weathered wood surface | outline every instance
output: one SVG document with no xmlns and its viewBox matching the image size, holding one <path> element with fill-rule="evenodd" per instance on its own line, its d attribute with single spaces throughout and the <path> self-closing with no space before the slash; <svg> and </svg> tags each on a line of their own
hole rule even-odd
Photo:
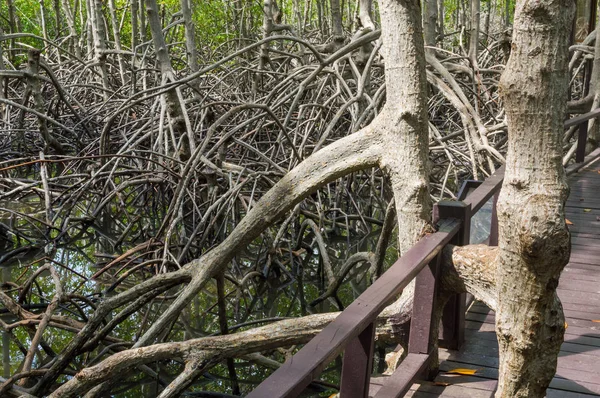
<svg viewBox="0 0 600 398">
<path fill-rule="evenodd" d="M 567 202 L 566 212 L 572 237 L 571 261 L 562 274 L 558 290 L 564 309 L 568 326 L 559 357 L 557 372 L 547 393 L 548 398 L 584 398 L 600 396 L 600 161 L 596 161 L 569 178 L 571 194 Z M 473 303 L 466 317 L 465 343 L 460 351 L 440 350 L 440 372 L 434 382 L 421 382 L 413 385 L 406 397 L 428 398 L 432 397 L 481 398 L 493 397 L 497 382 L 498 368 L 498 347 L 494 329 L 494 313 L 482 304 Z M 457 368 L 477 369 L 474 376 L 452 375 L 445 372 Z M 370 396 L 374 395 L 383 383 L 384 378 L 372 378 Z"/>
</svg>

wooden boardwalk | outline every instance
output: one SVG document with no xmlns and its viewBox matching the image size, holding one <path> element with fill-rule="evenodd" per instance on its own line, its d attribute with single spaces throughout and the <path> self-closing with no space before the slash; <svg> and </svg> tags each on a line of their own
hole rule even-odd
<svg viewBox="0 0 600 398">
<path fill-rule="evenodd" d="M 547 397 L 558 398 L 583 398 L 600 396 L 600 161 L 596 161 L 569 178 L 571 193 L 567 203 L 567 219 L 572 223 L 569 227 L 572 235 L 572 247 L 571 260 L 561 277 L 558 292 L 564 307 L 568 325 L 559 358 L 557 372 L 547 393 Z M 494 328 L 494 313 L 484 305 L 476 302 L 470 307 L 467 317 L 465 336 L 466 340 L 460 351 L 440 350 L 440 373 L 434 382 L 415 383 L 406 396 L 426 398 L 436 397 L 477 398 L 493 397 L 497 382 L 498 366 L 498 348 Z M 454 375 L 443 373 L 456 368 L 477 369 L 474 376 Z M 382 379 L 373 378 L 371 388 L 373 394 L 377 389 L 377 381 Z"/>
</svg>

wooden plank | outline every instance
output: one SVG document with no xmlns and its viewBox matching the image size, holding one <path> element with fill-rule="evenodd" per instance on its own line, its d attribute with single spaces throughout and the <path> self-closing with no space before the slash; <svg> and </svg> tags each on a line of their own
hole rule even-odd
<svg viewBox="0 0 600 398">
<path fill-rule="evenodd" d="M 571 118 L 565 121 L 564 125 L 565 129 L 582 123 L 589 120 L 600 116 L 600 108 L 595 110 L 588 113 Z"/>
<path fill-rule="evenodd" d="M 565 333 L 565 336 L 572 336 L 583 339 L 595 339 L 596 335 L 600 334 L 600 330 L 591 329 L 588 325 L 591 323 L 588 321 L 583 321 L 575 319 L 568 319 L 568 327 Z M 494 318 L 492 317 L 485 320 L 489 321 L 484 323 L 467 319 L 465 326 L 466 329 L 475 330 L 484 333 L 488 333 L 495 336 L 495 327 Z M 586 340 L 590 342 L 585 344 L 595 345 L 592 340 Z"/>
<path fill-rule="evenodd" d="M 410 324 L 410 328 L 408 348 L 408 353 L 426 354 L 430 353 L 433 347 L 431 339 L 431 325 L 433 318 L 433 312 L 436 304 L 437 288 L 437 282 L 439 278 L 439 272 L 441 260 L 441 256 L 437 256 L 431 263 L 420 272 L 416 278 L 413 305 L 413 315 Z"/>
<path fill-rule="evenodd" d="M 577 163 L 569 165 L 565 169 L 567 175 L 573 175 L 590 164 L 597 160 L 600 155 L 600 148 L 595 150 L 587 156 L 582 163 Z M 574 118 L 568 120 L 574 120 Z M 570 122 L 573 123 L 577 122 Z"/>
<path fill-rule="evenodd" d="M 600 384 L 586 381 L 575 381 L 559 377 L 554 377 L 550 384 L 550 388 L 558 390 L 562 390 L 590 394 L 588 393 L 600 394 Z M 498 377 L 498 369 L 484 366 L 479 366 L 477 369 L 476 377 L 496 381 Z M 452 361 L 444 361 L 440 366 L 440 371 L 448 371 L 452 369 L 463 367 L 466 365 L 465 364 Z M 455 380 L 461 381 L 460 377 Z M 436 381 L 441 381 L 441 379 L 436 379 Z M 451 378 L 449 382 L 452 382 Z"/>
<path fill-rule="evenodd" d="M 429 397 L 433 393 L 435 397 L 446 398 L 493 398 L 495 392 L 491 391 L 471 388 L 464 385 L 450 385 L 445 387 L 437 386 L 432 383 L 420 383 L 416 391 L 417 392 L 411 396 L 419 398 L 421 397 Z M 421 394 L 427 394 L 425 395 L 419 395 Z"/>
<path fill-rule="evenodd" d="M 392 375 L 387 378 L 384 383 L 379 389 L 374 396 L 374 398 L 395 398 L 402 397 L 410 388 L 412 384 L 421 373 L 427 368 L 430 359 L 430 355 L 425 354 L 409 353 Z"/>
<path fill-rule="evenodd" d="M 570 269 L 576 269 L 592 271 L 597 271 L 598 269 L 598 265 L 588 264 L 575 261 L 571 261 L 568 265 L 569 270 Z"/>
<path fill-rule="evenodd" d="M 374 346 L 375 328 L 375 324 L 372 323 L 348 344 L 344 353 L 342 368 L 340 395 L 361 398 L 367 398 L 369 391 L 370 377 L 372 370 Z"/>
<path fill-rule="evenodd" d="M 559 287 L 563 290 L 570 290 L 593 293 L 600 295 L 600 285 L 594 281 L 578 280 L 572 280 L 565 278 L 561 278 L 559 283 Z M 600 307 L 598 310 L 600 311 Z"/>
<path fill-rule="evenodd" d="M 595 367 L 589 365 L 591 361 L 579 361 L 574 357 L 579 357 L 582 355 L 569 355 L 563 354 L 559 358 L 557 370 L 557 376 L 563 378 L 576 381 L 586 381 L 588 382 L 600 379 L 600 374 L 596 371 L 589 371 Z M 497 356 L 491 355 L 483 355 L 477 352 L 472 352 L 440 351 L 440 361 L 448 360 L 461 363 L 463 368 L 474 368 L 483 367 L 498 368 L 499 361 Z"/>
<path fill-rule="evenodd" d="M 568 353 L 585 353 L 596 356 L 600 356 L 600 338 L 586 337 L 588 336 L 573 335 L 565 334 L 565 340 L 561 347 L 561 351 Z M 497 347 L 497 342 L 496 335 L 491 333 L 478 333 L 478 331 L 467 329 L 465 333 L 468 340 L 469 344 L 474 344 L 485 341 L 492 347 Z"/>
</svg>

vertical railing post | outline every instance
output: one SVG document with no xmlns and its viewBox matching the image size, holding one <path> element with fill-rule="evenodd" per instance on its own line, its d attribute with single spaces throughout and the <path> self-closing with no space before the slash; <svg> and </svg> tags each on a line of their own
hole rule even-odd
<svg viewBox="0 0 600 398">
<path fill-rule="evenodd" d="M 577 163 L 582 163 L 585 158 L 585 151 L 587 142 L 588 134 L 588 120 L 579 124 L 578 137 L 576 152 L 575 161 Z"/>
<path fill-rule="evenodd" d="M 441 260 L 441 253 L 425 267 L 416 277 L 412 316 L 410 323 L 410 329 L 408 347 L 408 354 L 425 354 L 429 355 L 433 352 L 435 340 L 432 340 L 438 336 L 432 336 L 432 323 L 434 320 L 434 311 L 437 300 L 437 293 Z M 426 379 L 433 380 L 437 374 L 438 368 L 436 363 L 434 366 L 428 365 L 423 375 L 419 376 Z"/>
<path fill-rule="evenodd" d="M 491 217 L 490 232 L 488 242 L 488 246 L 498 246 L 498 227 L 497 204 L 499 195 L 499 191 L 494 194 L 493 200 Z"/>
<path fill-rule="evenodd" d="M 442 328 L 440 332 L 440 346 L 455 350 L 459 349 L 464 341 L 464 335 L 466 304 L 466 294 L 463 293 L 452 297 L 445 306 L 442 318 Z M 460 246 L 469 244 L 470 236 L 471 212 L 471 205 L 458 201 L 439 201 L 434 208 L 434 223 L 441 219 L 450 218 L 458 219 L 462 221 L 462 225 L 460 230 L 451 243 Z"/>
<path fill-rule="evenodd" d="M 435 305 L 439 272 L 439 267 L 441 256 L 437 255 L 417 276 L 415 282 L 415 290 L 413 302 L 413 310 L 410 325 L 410 330 L 408 348 L 408 353 L 429 354 L 432 348 L 431 333 L 431 327 L 433 312 Z"/>
<path fill-rule="evenodd" d="M 341 378 L 340 396 L 346 398 L 367 398 L 369 392 L 370 378 L 372 370 L 373 360 L 375 329 L 375 323 L 371 323 L 358 336 L 348 343 L 344 352 L 343 359 Z"/>
</svg>

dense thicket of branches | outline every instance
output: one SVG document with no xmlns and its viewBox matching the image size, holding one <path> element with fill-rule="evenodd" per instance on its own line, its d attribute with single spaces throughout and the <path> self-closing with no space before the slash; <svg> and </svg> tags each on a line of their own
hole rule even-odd
<svg viewBox="0 0 600 398">
<path fill-rule="evenodd" d="M 246 0 L 215 2 L 136 0 L 8 1 L 0 5 L 0 266 L 4 267 L 0 314 L 4 350 L 10 347 L 13 364 L 4 363 L 4 379 L 0 394 L 48 395 L 74 374 L 96 364 L 121 372 L 123 390 L 144 388 L 147 395 L 173 396 L 185 389 L 243 392 L 294 350 L 274 349 L 303 343 L 335 315 L 318 313 L 341 309 L 411 242 L 400 233 L 399 248 L 394 244 L 394 188 L 376 155 L 367 151 L 354 158 L 350 150 L 370 147 L 366 138 L 378 134 L 371 122 L 385 112 L 386 91 L 378 6 L 367 0 L 340 2 L 265 0 L 262 6 Z M 430 198 L 453 198 L 462 179 L 483 179 L 505 161 L 507 125 L 497 86 L 510 50 L 510 3 L 486 1 L 483 14 L 462 1 L 456 8 L 429 1 L 439 11 L 425 31 L 429 112 Z M 582 68 L 594 53 L 594 32 L 573 48 L 571 65 L 574 111 L 583 112 L 598 100 L 595 75 L 589 95 L 582 90 Z M 389 323 L 403 323 L 389 311 L 382 316 L 381 338 L 398 339 Z M 564 135 L 565 163 L 574 155 L 573 130 Z M 96 395 L 116 387 L 89 376 Z M 327 167 L 328 155 L 343 153 L 346 164 Z M 291 316 L 305 317 L 256 330 L 250 329 Z M 185 341 L 193 341 L 199 354 L 188 358 Z M 256 335 L 271 335 L 267 344 L 258 344 Z M 176 342 L 173 346 L 153 348 L 155 342 Z M 394 311 L 407 315 L 402 306 Z"/>
</svg>

